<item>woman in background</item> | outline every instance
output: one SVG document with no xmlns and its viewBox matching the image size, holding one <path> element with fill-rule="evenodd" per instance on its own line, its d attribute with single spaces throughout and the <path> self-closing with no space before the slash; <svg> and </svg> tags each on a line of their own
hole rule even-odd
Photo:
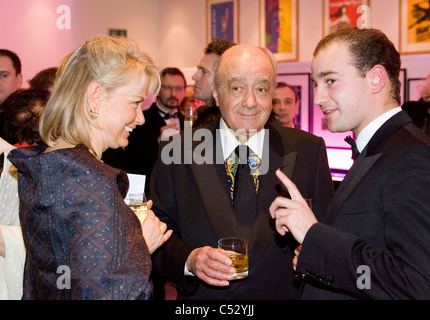
<svg viewBox="0 0 430 320">
<path fill-rule="evenodd" d="M 10 150 L 14 148 L 37 144 L 41 142 L 39 131 L 39 120 L 49 98 L 50 92 L 43 89 L 19 89 L 8 96 L 0 106 L 0 137 L 0 162 L 2 170 L 0 178 L 0 300 L 14 300 L 21 299 L 23 290 L 23 274 L 25 259 L 25 249 L 19 219 L 19 206 L 18 191 L 17 170 L 6 157 Z"/>
<path fill-rule="evenodd" d="M 160 84 L 159 76 L 151 59 L 139 50 L 135 42 L 127 38 L 116 39 L 101 35 L 92 39 L 65 58 L 58 72 L 52 95 L 41 118 L 40 132 L 44 145 L 15 149 L 10 152 L 8 158 L 18 168 L 20 207 L 20 217 L 27 257 L 24 275 L 24 299 L 149 299 L 152 291 L 150 276 L 152 267 L 150 254 L 170 237 L 172 230 L 167 231 L 166 225 L 158 220 L 150 209 L 142 225 L 124 200 L 130 183 L 125 172 L 106 165 L 101 160 L 102 152 L 109 148 L 126 147 L 130 133 L 136 126 L 144 123 L 141 105 L 147 94 L 158 91 Z M 149 200 L 148 209 L 153 204 Z"/>
</svg>

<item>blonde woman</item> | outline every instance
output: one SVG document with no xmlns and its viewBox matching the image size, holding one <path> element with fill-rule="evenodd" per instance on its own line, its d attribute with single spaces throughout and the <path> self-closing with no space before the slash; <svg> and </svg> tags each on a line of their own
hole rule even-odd
<svg viewBox="0 0 430 320">
<path fill-rule="evenodd" d="M 151 209 L 142 225 L 123 199 L 128 189 L 128 180 L 125 172 L 108 166 L 101 161 L 103 150 L 127 146 L 130 132 L 145 121 L 141 109 L 141 104 L 147 94 L 158 91 L 160 84 L 159 76 L 151 59 L 140 51 L 133 40 L 102 36 L 94 38 L 65 58 L 58 72 L 52 95 L 41 118 L 40 131 L 44 145 L 12 150 L 7 158 L 18 168 L 20 207 L 20 217 L 27 257 L 24 273 L 23 299 L 150 299 L 152 287 L 150 277 L 152 265 L 150 255 L 170 237 L 172 231 L 156 218 Z M 147 206 L 153 206 L 150 200 Z"/>
</svg>

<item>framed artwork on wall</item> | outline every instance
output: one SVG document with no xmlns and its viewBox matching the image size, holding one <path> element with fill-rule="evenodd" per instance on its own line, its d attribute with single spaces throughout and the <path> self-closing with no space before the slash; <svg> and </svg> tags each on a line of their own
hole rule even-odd
<svg viewBox="0 0 430 320">
<path fill-rule="evenodd" d="M 309 73 L 283 73 L 277 75 L 277 82 L 284 82 L 295 89 L 298 101 L 298 110 L 297 114 L 295 118 L 295 123 L 296 127 L 302 130 L 309 132 L 310 130 L 311 110 L 312 102 L 310 94 L 312 86 Z"/>
<path fill-rule="evenodd" d="M 369 0 L 352 0 L 348 1 L 342 0 L 324 0 L 323 7 L 323 37 L 340 29 L 348 27 L 370 27 L 370 19 Z"/>
<path fill-rule="evenodd" d="M 294 61 L 298 60 L 298 0 L 260 0 L 259 19 L 259 37 L 260 46 L 267 48 L 273 53 L 278 61 Z"/>
<path fill-rule="evenodd" d="M 421 0 L 400 0 L 400 28 L 399 32 L 400 38 L 400 53 L 402 54 L 423 53 L 430 52 L 430 2 Z"/>
<path fill-rule="evenodd" d="M 114 37 L 127 37 L 127 30 L 125 29 L 109 29 L 109 36 Z"/>
<path fill-rule="evenodd" d="M 215 38 L 231 41 L 237 43 L 239 42 L 239 0 L 206 0 L 207 16 L 207 43 L 211 42 Z"/>
<path fill-rule="evenodd" d="M 406 101 L 418 101 L 421 97 L 421 87 L 426 80 L 426 78 L 412 78 L 407 80 L 408 84 L 408 100 Z"/>
</svg>

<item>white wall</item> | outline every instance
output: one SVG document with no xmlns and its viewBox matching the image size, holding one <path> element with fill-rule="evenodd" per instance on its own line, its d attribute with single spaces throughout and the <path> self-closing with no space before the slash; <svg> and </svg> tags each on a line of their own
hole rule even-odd
<svg viewBox="0 0 430 320">
<path fill-rule="evenodd" d="M 109 28 L 127 29 L 128 36 L 136 40 L 144 51 L 146 51 L 160 65 L 159 54 L 159 0 L 153 0 L 18 0 L 0 0 L 0 48 L 5 48 L 16 52 L 22 60 L 24 80 L 24 86 L 28 86 L 27 81 L 33 77 L 37 72 L 45 68 L 59 65 L 63 57 L 85 43 L 91 36 L 101 34 L 108 34 Z M 57 21 L 62 15 L 57 13 L 57 8 L 60 4 L 70 6 L 71 28 L 62 30 L 57 28 Z"/>
<path fill-rule="evenodd" d="M 127 29 L 128 36 L 136 40 L 139 44 L 154 60 L 159 67 L 175 66 L 185 69 L 187 74 L 192 74 L 207 43 L 206 32 L 206 0 L 18 0 L 0 0 L 0 47 L 7 48 L 17 52 L 23 60 L 24 77 L 28 81 L 38 70 L 58 64 L 65 55 L 81 45 L 90 37 L 97 34 L 107 34 L 109 28 Z M 299 0 L 299 62 L 280 63 L 280 67 L 302 72 L 308 69 L 308 63 L 311 59 L 313 50 L 322 36 L 322 8 L 323 0 Z M 397 47 L 399 43 L 399 0 L 370 0 L 372 26 L 385 32 Z M 239 42 L 259 45 L 259 0 L 239 0 Z M 425 77 L 430 71 L 430 54 L 402 56 L 404 67 L 408 69 L 408 76 L 412 78 Z M 55 24 L 60 15 L 56 12 L 58 5 L 68 5 L 71 10 L 71 30 L 59 30 Z"/>
<path fill-rule="evenodd" d="M 129 37 L 135 39 L 139 44 L 142 50 L 151 56 L 160 68 L 171 66 L 182 68 L 189 84 L 193 84 L 191 77 L 207 43 L 206 26 L 206 0 L 0 0 L 0 48 L 6 48 L 18 53 L 22 61 L 25 87 L 28 81 L 39 71 L 45 68 L 59 65 L 63 57 L 83 44 L 93 35 L 108 34 L 109 28 L 126 29 Z M 299 56 L 298 61 L 279 63 L 279 73 L 295 73 L 310 72 L 310 63 L 314 48 L 323 35 L 323 0 L 299 0 L 298 10 Z M 399 0 L 370 0 L 371 16 L 371 26 L 382 30 L 398 48 L 399 44 Z M 239 43 L 259 44 L 259 0 L 239 0 Z M 430 54 L 402 55 L 402 67 L 407 69 L 407 78 L 424 78 L 430 71 Z M 71 11 L 71 30 L 61 30 L 57 28 L 57 21 L 61 14 L 56 13 L 59 5 L 68 5 Z"/>
</svg>

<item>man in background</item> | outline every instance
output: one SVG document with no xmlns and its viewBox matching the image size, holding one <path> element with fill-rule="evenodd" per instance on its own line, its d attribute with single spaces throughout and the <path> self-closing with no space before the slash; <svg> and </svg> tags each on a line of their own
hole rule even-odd
<svg viewBox="0 0 430 320">
<path fill-rule="evenodd" d="M 129 138 L 129 144 L 125 149 L 129 163 L 130 169 L 130 173 L 146 175 L 146 185 L 148 185 L 152 170 L 157 158 L 158 152 L 158 147 L 162 135 L 169 136 L 183 130 L 184 120 L 184 116 L 179 112 L 179 107 L 186 93 L 186 80 L 184 75 L 178 68 L 171 67 L 161 70 L 161 87 L 155 102 L 148 109 L 143 112 L 145 119 L 144 124 L 134 129 Z"/>
<path fill-rule="evenodd" d="M 21 87 L 22 83 L 21 63 L 19 58 L 17 54 L 11 51 L 4 49 L 0 49 L 0 104 L 12 93 Z"/>
<path fill-rule="evenodd" d="M 278 82 L 275 91 L 274 97 L 272 101 L 272 112 L 271 116 L 269 120 L 282 126 L 295 128 L 295 120 L 298 110 L 298 105 L 299 101 L 294 87 L 291 86 L 284 82 Z"/>
<path fill-rule="evenodd" d="M 220 115 L 219 109 L 212 94 L 212 84 L 214 73 L 214 66 L 219 57 L 229 48 L 236 44 L 226 40 L 215 39 L 204 49 L 204 54 L 197 67 L 197 70 L 191 78 L 195 81 L 194 88 L 194 94 L 196 99 L 204 101 L 205 104 L 197 109 L 197 118 L 193 124 L 193 126 L 198 126 L 207 124 L 214 120 L 218 119 Z"/>
</svg>

